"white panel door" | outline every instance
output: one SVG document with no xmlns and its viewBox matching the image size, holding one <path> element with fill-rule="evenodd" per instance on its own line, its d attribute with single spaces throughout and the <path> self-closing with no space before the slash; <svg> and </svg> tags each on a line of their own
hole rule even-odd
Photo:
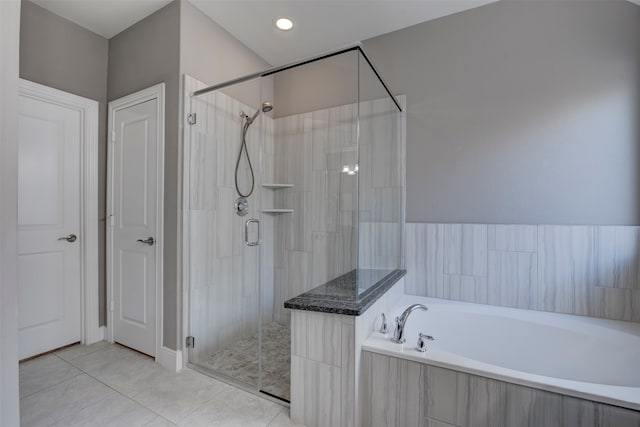
<svg viewBox="0 0 640 427">
<path fill-rule="evenodd" d="M 156 355 L 156 237 L 157 167 L 158 145 L 157 118 L 158 98 L 114 111 L 112 127 L 114 139 L 112 143 L 112 214 L 111 267 L 112 281 L 113 339 L 117 342 L 152 356 Z"/>
<path fill-rule="evenodd" d="M 18 299 L 19 327 L 19 359 L 25 358 L 76 342 L 81 341 L 81 310 L 80 243 L 83 236 L 79 235 L 80 227 L 80 146 L 82 138 L 82 116 L 80 111 L 48 101 L 21 95 L 19 100 L 18 189 L 18 253 L 19 295 Z"/>
</svg>

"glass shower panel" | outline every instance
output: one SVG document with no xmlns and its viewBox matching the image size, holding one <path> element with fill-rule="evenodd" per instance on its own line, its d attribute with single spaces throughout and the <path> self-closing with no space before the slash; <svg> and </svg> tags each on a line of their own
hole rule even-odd
<svg viewBox="0 0 640 427">
<path fill-rule="evenodd" d="M 258 114 L 246 128 L 247 123 L 261 108 L 261 80 L 254 80 L 191 98 L 191 112 L 196 114 L 196 123 L 190 127 L 190 137 L 185 146 L 185 154 L 189 159 L 188 212 L 189 234 L 188 257 L 189 261 L 190 317 L 189 321 L 190 335 L 194 337 L 195 345 L 189 352 L 189 361 L 192 365 L 218 376 L 239 382 L 252 389 L 260 388 L 260 246 L 247 245 L 258 239 L 258 227 L 261 216 L 261 194 L 264 148 L 263 139 L 268 123 L 263 114 Z M 240 197 L 239 192 L 247 196 L 248 205 L 246 215 L 240 216 L 234 212 L 234 202 Z M 191 91 L 207 86 L 201 82 L 187 78 L 186 90 Z M 247 150 L 237 162 L 244 133 Z M 247 160 L 247 153 L 251 160 L 251 168 Z"/>
<path fill-rule="evenodd" d="M 263 297 L 262 302 L 263 336 L 262 343 L 262 391 L 289 400 L 290 346 L 290 310 L 284 308 L 284 302 L 340 276 L 355 270 L 357 262 L 357 175 L 344 172 L 345 167 L 354 168 L 357 163 L 357 102 L 358 56 L 356 52 L 349 52 L 282 71 L 262 78 L 263 99 L 273 99 L 272 126 L 272 143 L 265 139 L 264 183 L 262 191 L 263 206 L 268 213 L 263 215 L 265 234 L 264 244 L 261 248 Z"/>
<path fill-rule="evenodd" d="M 189 126 L 184 148 L 187 210 L 185 214 L 187 241 L 184 257 L 190 262 L 185 277 L 189 285 L 189 331 L 195 342 L 188 355 L 190 365 L 213 375 L 284 400 L 290 400 L 291 311 L 284 308 L 285 301 L 310 291 L 340 301 L 354 301 L 366 294 L 371 285 L 402 265 L 403 179 L 402 116 L 364 56 L 356 49 L 264 74 L 259 77 L 190 98 L 189 112 L 195 115 L 195 123 Z M 207 85 L 187 76 L 184 89 L 189 94 Z M 240 217 L 236 212 L 240 196 L 246 195 L 247 213 Z"/>
<path fill-rule="evenodd" d="M 403 252 L 402 248 L 404 211 L 404 173 L 402 135 L 402 114 L 363 55 L 359 53 L 359 190 L 359 205 L 358 209 L 359 223 L 358 285 L 361 293 L 396 269 L 402 268 Z"/>
</svg>

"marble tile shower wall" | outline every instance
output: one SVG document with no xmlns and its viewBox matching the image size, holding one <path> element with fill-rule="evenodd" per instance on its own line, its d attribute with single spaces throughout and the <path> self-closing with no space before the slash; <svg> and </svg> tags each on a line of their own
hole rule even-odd
<svg viewBox="0 0 640 427">
<path fill-rule="evenodd" d="M 259 321 L 290 323 L 290 311 L 284 308 L 284 301 L 324 283 L 357 267 L 358 223 L 358 179 L 362 183 L 363 221 L 361 225 L 362 245 L 366 267 L 397 266 L 397 250 L 405 174 L 396 167 L 404 158 L 404 145 L 394 147 L 388 142 L 405 129 L 389 117 L 390 101 L 382 100 L 360 104 L 362 142 L 360 175 L 356 177 L 342 173 L 343 165 L 354 165 L 359 161 L 357 130 L 358 104 L 347 105 L 274 119 L 264 115 L 248 130 L 247 141 L 256 176 L 255 193 L 250 198 L 250 212 L 245 218 L 234 215 L 231 208 L 235 198 L 234 169 L 241 136 L 240 110 L 251 114 L 256 110 L 221 92 L 215 92 L 192 99 L 191 111 L 197 113 L 197 123 L 188 129 L 189 137 L 185 139 L 185 152 L 189 159 L 188 188 L 189 254 L 189 270 L 190 330 L 199 342 L 194 351 L 195 360 L 203 361 L 228 341 L 255 333 Z M 260 218 L 261 244 L 257 249 L 244 246 L 244 221 L 250 217 Z M 187 76 L 185 83 L 186 94 L 206 86 L 203 83 Z M 292 208 L 294 213 L 266 214 L 260 211 L 271 208 Z M 293 184 L 293 188 L 279 189 L 263 188 L 262 183 Z M 245 183 L 248 177 L 244 174 L 240 180 Z"/>
<path fill-rule="evenodd" d="M 274 219 L 275 279 L 274 320 L 289 324 L 290 312 L 283 307 L 285 301 L 356 268 L 356 245 L 357 179 L 341 172 L 343 165 L 356 163 L 357 159 L 356 119 L 357 109 L 355 105 L 346 105 L 333 108 L 279 118 L 274 122 L 274 180 L 279 183 L 294 184 L 292 188 L 275 191 L 275 207 L 294 209 L 293 214 L 278 215 Z"/>
<path fill-rule="evenodd" d="M 580 315 L 618 320 L 640 322 L 640 227 L 626 226 L 497 225 L 464 224 L 406 223 L 406 264 L 405 291 L 409 294 L 486 304 Z"/>
<path fill-rule="evenodd" d="M 396 108 L 391 100 L 384 98 L 279 118 L 274 121 L 274 178 L 276 182 L 294 184 L 293 188 L 275 191 L 275 207 L 295 209 L 293 215 L 280 215 L 274 218 L 275 279 L 274 320 L 289 323 L 289 312 L 282 307 L 285 301 L 356 268 L 398 268 L 401 264 L 401 249 L 404 190 L 404 115 L 395 114 Z M 358 177 L 341 173 L 344 165 L 353 167 L 359 163 Z M 357 120 L 359 116 L 360 135 L 358 139 Z"/>
<path fill-rule="evenodd" d="M 231 341 L 254 334 L 258 329 L 260 306 L 258 274 L 262 274 L 262 298 L 273 300 L 273 276 L 269 277 L 269 262 L 273 263 L 272 250 L 260 247 L 249 247 L 244 244 L 244 223 L 247 218 L 258 217 L 263 204 L 271 205 L 270 194 L 260 195 L 263 178 L 268 179 L 273 153 L 273 119 L 263 116 L 251 127 L 247 135 L 248 149 L 253 160 L 256 179 L 254 195 L 250 196 L 250 211 L 246 217 L 235 216 L 232 209 L 233 202 L 237 196 L 234 184 L 234 168 L 240 142 L 240 110 L 250 114 L 256 110 L 220 92 L 214 92 L 192 100 L 192 111 L 197 114 L 197 123 L 190 128 L 191 136 L 185 143 L 185 155 L 189 156 L 189 202 L 189 232 L 190 330 L 199 342 L 194 351 L 194 361 L 204 361 L 215 351 Z M 268 220 L 261 225 L 262 238 L 271 242 L 273 224 Z M 184 89 L 188 93 L 206 85 L 187 77 Z M 248 188 L 245 174 L 241 179 L 244 188 Z M 258 258 L 268 266 L 259 269 Z M 265 317 L 270 317 L 269 307 L 263 311 Z M 258 249 L 264 252 L 259 258 Z"/>
</svg>

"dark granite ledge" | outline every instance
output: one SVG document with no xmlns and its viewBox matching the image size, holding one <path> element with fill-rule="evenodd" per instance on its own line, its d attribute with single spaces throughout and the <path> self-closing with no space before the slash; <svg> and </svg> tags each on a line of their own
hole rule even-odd
<svg viewBox="0 0 640 427">
<path fill-rule="evenodd" d="M 288 300 L 284 304 L 285 308 L 300 310 L 356 316 L 363 314 L 367 309 L 406 274 L 406 270 L 372 270 L 361 269 L 354 270 L 298 296 Z M 361 289 L 356 289 L 359 284 Z"/>
</svg>

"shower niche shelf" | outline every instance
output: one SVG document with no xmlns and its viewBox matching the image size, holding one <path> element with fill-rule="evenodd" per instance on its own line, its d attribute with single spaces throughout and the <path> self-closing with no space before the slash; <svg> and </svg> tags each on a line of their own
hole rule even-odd
<svg viewBox="0 0 640 427">
<path fill-rule="evenodd" d="M 261 213 L 274 214 L 279 214 L 292 213 L 295 211 L 292 209 L 262 209 Z"/>
<path fill-rule="evenodd" d="M 269 183 L 264 183 L 266 184 L 262 184 L 263 188 L 275 190 L 280 189 L 289 188 L 293 188 L 294 186 L 293 184 L 289 184 Z"/>
<path fill-rule="evenodd" d="M 265 183 L 261 186 L 266 189 L 275 190 L 289 188 L 293 188 L 294 186 L 293 184 L 275 183 Z M 284 209 L 269 208 L 260 210 L 262 213 L 271 214 L 283 214 L 292 213 L 295 211 L 292 209 Z"/>
</svg>

